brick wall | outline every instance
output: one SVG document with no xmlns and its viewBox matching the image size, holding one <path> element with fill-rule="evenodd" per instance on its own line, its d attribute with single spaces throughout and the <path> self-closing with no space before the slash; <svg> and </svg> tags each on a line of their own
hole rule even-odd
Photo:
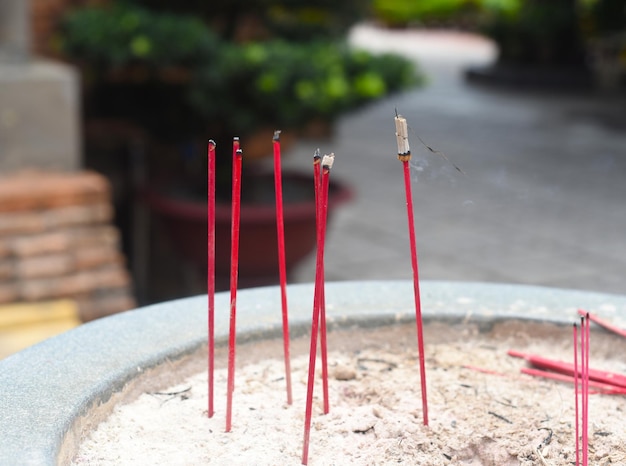
<svg viewBox="0 0 626 466">
<path fill-rule="evenodd" d="M 131 293 L 131 283 L 120 248 L 119 232 L 112 225 L 113 212 L 109 185 L 105 178 L 92 172 L 64 173 L 24 172 L 0 178 L 0 303 L 44 301 L 69 297 L 78 303 L 81 319 L 85 321 L 133 308 L 135 303 Z"/>
</svg>

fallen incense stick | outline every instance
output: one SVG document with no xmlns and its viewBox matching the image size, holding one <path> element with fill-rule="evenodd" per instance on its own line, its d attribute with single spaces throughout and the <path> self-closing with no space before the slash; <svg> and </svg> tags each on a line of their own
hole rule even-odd
<svg viewBox="0 0 626 466">
<path fill-rule="evenodd" d="M 536 377 L 549 379 L 566 383 L 574 384 L 575 380 L 574 376 L 553 372 L 535 368 L 521 368 L 520 372 L 524 374 Z M 589 391 L 590 394 L 625 395 L 626 395 L 626 388 L 619 387 L 617 386 L 591 380 L 590 381 L 589 380 L 589 387 L 594 389 Z M 579 387 L 581 382 L 581 378 L 578 379 Z"/>
<path fill-rule="evenodd" d="M 561 361 L 553 360 L 536 355 L 521 352 L 513 350 L 509 350 L 507 354 L 511 356 L 524 359 L 533 365 L 537 367 L 572 376 L 574 375 L 574 368 L 573 364 Z M 626 375 L 617 373 L 589 368 L 589 379 L 601 382 L 618 387 L 626 388 Z"/>
<path fill-rule="evenodd" d="M 606 320 L 601 318 L 598 316 L 591 313 L 587 313 L 587 312 L 583 310 L 579 310 L 578 313 L 582 316 L 587 315 L 591 321 L 610 331 L 619 335 L 626 338 L 626 330 L 616 326 Z"/>
<path fill-rule="evenodd" d="M 242 151 L 239 146 L 239 139 L 234 137 L 233 145 L 232 207 L 231 230 L 231 263 L 230 286 L 230 315 L 229 332 L 228 355 L 227 398 L 226 421 L 226 432 L 230 432 L 232 427 L 232 406 L 234 387 L 236 339 L 236 306 L 238 279 L 239 247 L 240 213 L 241 187 L 242 155 Z"/>
<path fill-rule="evenodd" d="M 278 252 L 279 274 L 281 298 L 284 356 L 285 374 L 287 397 L 287 404 L 292 405 L 292 392 L 289 343 L 289 326 L 287 294 L 286 260 L 285 245 L 284 218 L 282 180 L 280 130 L 274 131 L 273 141 L 274 171 L 276 210 Z"/>
<path fill-rule="evenodd" d="M 412 269 L 413 273 L 414 292 L 418 347 L 421 387 L 423 415 L 423 424 L 428 426 L 428 413 L 427 392 L 424 347 L 420 292 L 417 253 L 411 188 L 410 169 L 409 162 L 411 158 L 411 154 L 409 144 L 407 122 L 405 118 L 397 114 L 394 119 L 395 123 L 398 152 L 398 159 L 403 163 L 409 237 Z"/>
<path fill-rule="evenodd" d="M 207 277 L 208 323 L 208 417 L 211 418 L 214 414 L 214 354 L 215 342 L 214 338 L 215 330 L 214 323 L 215 309 L 214 305 L 215 291 L 215 182 L 215 149 L 216 145 L 213 140 L 208 140 L 208 146 L 207 193 Z"/>
</svg>

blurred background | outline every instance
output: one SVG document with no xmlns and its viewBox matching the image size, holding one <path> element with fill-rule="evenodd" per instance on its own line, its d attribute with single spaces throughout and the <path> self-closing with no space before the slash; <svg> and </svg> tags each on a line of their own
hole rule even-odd
<svg viewBox="0 0 626 466">
<path fill-rule="evenodd" d="M 313 281 L 315 238 L 312 174 L 312 152 L 335 153 L 326 252 L 327 280 L 411 279 L 401 162 L 396 159 L 393 116 L 397 110 L 409 122 L 416 226 L 421 279 L 524 283 L 618 293 L 626 293 L 626 8 L 623 0 L 243 0 L 169 2 L 156 0 L 0 0 L 0 355 L 85 321 L 145 304 L 206 292 L 206 148 L 209 137 L 217 141 L 217 285 L 228 288 L 232 136 L 240 137 L 244 158 L 240 283 L 244 287 L 278 283 L 272 164 L 272 134 L 280 128 L 283 156 L 287 255 L 290 283 Z"/>
</svg>

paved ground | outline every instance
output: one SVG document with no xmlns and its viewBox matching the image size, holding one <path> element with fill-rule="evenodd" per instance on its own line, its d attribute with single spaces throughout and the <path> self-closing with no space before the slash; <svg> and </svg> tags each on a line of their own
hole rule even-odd
<svg viewBox="0 0 626 466">
<path fill-rule="evenodd" d="M 414 201 L 421 278 L 523 283 L 622 293 L 626 292 L 626 98 L 612 95 L 570 95 L 506 91 L 469 85 L 462 79 L 462 70 L 469 64 L 490 63 L 496 54 L 490 43 L 476 38 L 452 34 L 405 32 L 381 32 L 365 26 L 355 29 L 352 42 L 373 50 L 395 50 L 417 60 L 429 79 L 429 86 L 392 98 L 341 119 L 333 141 L 307 141 L 296 146 L 285 164 L 310 168 L 312 150 L 319 144 L 323 152 L 335 152 L 337 156 L 332 177 L 348 182 L 356 191 L 356 199 L 333 217 L 328 234 L 326 266 L 328 280 L 411 278 L 401 162 L 397 161 L 393 122 L 395 106 L 413 129 L 427 144 L 443 152 L 468 174 L 463 176 L 444 160 L 426 150 L 413 135 L 411 139 Z M 313 280 L 313 257 L 296 272 L 295 281 Z"/>
</svg>

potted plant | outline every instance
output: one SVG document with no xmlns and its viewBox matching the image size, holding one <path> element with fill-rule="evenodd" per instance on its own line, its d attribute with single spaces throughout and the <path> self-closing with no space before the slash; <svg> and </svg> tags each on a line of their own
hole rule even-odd
<svg viewBox="0 0 626 466">
<path fill-rule="evenodd" d="M 293 41 L 271 36 L 263 41 L 236 42 L 223 31 L 228 18 L 216 19 L 215 31 L 196 18 L 178 12 L 154 10 L 131 4 L 114 2 L 103 7 L 85 7 L 69 13 L 63 26 L 60 43 L 65 55 L 80 65 L 86 78 L 85 105 L 87 119 L 122 118 L 140 127 L 149 135 L 148 164 L 150 181 L 145 198 L 161 219 L 178 223 L 167 227 L 170 232 L 186 232 L 185 240 L 175 233 L 173 244 L 205 271 L 205 255 L 206 145 L 208 138 L 216 140 L 219 154 L 217 168 L 217 197 L 224 212 L 229 212 L 231 170 L 230 147 L 233 136 L 240 137 L 244 156 L 242 223 L 261 219 L 266 231 L 275 221 L 273 210 L 273 183 L 264 170 L 264 159 L 272 154 L 272 137 L 274 130 L 281 129 L 284 145 L 312 126 L 331 125 L 338 116 L 374 100 L 417 84 L 421 82 L 413 64 L 394 55 L 376 55 L 350 49 L 341 42 L 325 40 Z M 291 203 L 290 193 L 294 191 L 293 207 L 286 210 L 300 223 L 306 211 L 310 213 L 309 221 L 314 223 L 312 186 L 302 189 L 302 176 L 286 173 L 283 178 L 285 185 L 285 203 Z M 349 198 L 349 191 L 337 181 L 331 192 L 331 207 Z M 257 244 L 261 234 L 248 225 L 243 230 L 242 244 Z M 293 246 L 300 252 L 298 258 L 288 256 L 288 264 L 294 264 L 313 247 L 313 242 L 302 235 L 307 245 Z M 274 281 L 272 262 L 248 281 L 257 285 L 262 277 Z M 245 285 L 247 266 L 241 264 L 241 282 Z M 286 22 L 272 30 L 275 35 L 288 28 Z M 300 235 L 293 233 L 286 243 L 297 241 Z M 227 252 L 227 243 L 217 249 Z M 218 234 L 218 242 L 227 235 Z M 197 230 L 193 240 L 188 235 Z M 225 232 L 229 222 L 225 215 Z M 307 207 L 302 207 L 305 194 Z M 267 24 L 274 24 L 262 15 Z"/>
</svg>

